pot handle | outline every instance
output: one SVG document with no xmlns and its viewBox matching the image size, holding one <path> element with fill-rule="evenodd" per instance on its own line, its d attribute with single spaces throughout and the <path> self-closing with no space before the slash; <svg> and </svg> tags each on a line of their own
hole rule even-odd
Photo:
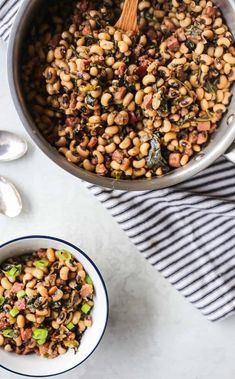
<svg viewBox="0 0 235 379">
<path fill-rule="evenodd" d="M 235 140 L 230 146 L 226 152 L 224 153 L 224 157 L 230 161 L 235 164 Z"/>
</svg>

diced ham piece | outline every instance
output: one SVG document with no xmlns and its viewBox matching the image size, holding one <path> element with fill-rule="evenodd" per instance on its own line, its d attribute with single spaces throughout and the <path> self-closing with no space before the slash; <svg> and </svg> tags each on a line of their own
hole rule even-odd
<svg viewBox="0 0 235 379">
<path fill-rule="evenodd" d="M 26 303 L 25 299 L 20 299 L 15 302 L 15 307 L 20 310 L 24 310 L 26 307 Z"/>
<path fill-rule="evenodd" d="M 171 153 L 169 156 L 169 165 L 172 167 L 176 167 L 174 168 L 180 167 L 180 163 L 181 155 L 180 153 Z"/>
<path fill-rule="evenodd" d="M 155 29 L 154 27 L 150 26 L 147 31 L 146 33 L 148 37 L 151 41 L 154 40 L 161 41 L 162 37 L 162 33 L 160 31 L 156 30 Z"/>
<path fill-rule="evenodd" d="M 8 316 L 3 312 L 1 313 L 0 314 L 0 330 L 2 330 L 6 328 L 9 324 Z"/>
<path fill-rule="evenodd" d="M 38 250 L 37 253 L 38 257 L 41 258 L 45 258 L 46 256 L 46 251 L 40 250 Z"/>
<path fill-rule="evenodd" d="M 198 123 L 197 127 L 198 131 L 206 131 L 210 130 L 210 125 L 211 127 L 210 121 L 202 121 Z"/>
<path fill-rule="evenodd" d="M 210 18 L 214 18 L 215 17 L 217 13 L 217 9 L 214 7 L 209 6 L 207 7 L 206 7 L 203 13 L 205 13 L 203 14 Z"/>
<path fill-rule="evenodd" d="M 143 103 L 144 107 L 147 109 L 149 109 L 150 108 L 152 103 L 152 99 L 153 95 L 150 93 L 151 94 L 147 94 L 144 96 Z"/>
<path fill-rule="evenodd" d="M 202 132 L 198 134 L 197 140 L 197 144 L 199 145 L 203 144 L 207 141 L 208 137 L 208 136 L 207 132 Z"/>
<path fill-rule="evenodd" d="M 122 77 L 122 75 L 123 77 L 126 70 L 126 64 L 123 62 L 119 67 L 117 71 L 118 72 L 118 76 Z"/>
<path fill-rule="evenodd" d="M 120 112 L 116 115 L 116 116 L 114 120 L 117 125 L 125 125 L 127 124 L 129 120 L 129 116 L 127 112 L 126 111 L 122 111 Z"/>
<path fill-rule="evenodd" d="M 49 345 L 47 342 L 46 344 L 40 345 L 38 346 L 39 350 L 39 354 L 42 355 L 47 355 L 48 353 Z"/>
<path fill-rule="evenodd" d="M 171 31 L 175 31 L 177 28 L 175 24 L 168 18 L 166 18 L 168 17 L 164 18 L 164 22 L 167 29 Z"/>
<path fill-rule="evenodd" d="M 167 46 L 169 50 L 173 51 L 177 51 L 179 47 L 179 44 L 177 38 L 174 37 L 174 36 L 170 36 L 172 37 L 169 37 L 166 41 Z"/>
<path fill-rule="evenodd" d="M 65 121 L 65 124 L 68 126 L 72 126 L 76 125 L 80 123 L 80 119 L 77 117 L 67 117 Z"/>
<path fill-rule="evenodd" d="M 93 148 L 97 145 L 98 141 L 97 137 L 93 137 L 95 136 L 91 137 L 91 138 L 87 146 L 89 148 Z"/>
<path fill-rule="evenodd" d="M 118 101 L 123 99 L 124 95 L 125 95 L 127 90 L 126 87 L 122 86 L 124 87 L 119 87 L 117 91 L 116 91 L 114 95 L 114 99 Z"/>
<path fill-rule="evenodd" d="M 82 34 L 85 35 L 90 35 L 92 32 L 90 25 L 85 25 L 82 31 Z"/>
<path fill-rule="evenodd" d="M 134 112 L 129 112 L 129 115 L 130 123 L 134 125 L 136 124 L 138 120 Z"/>
<path fill-rule="evenodd" d="M 100 175 L 105 175 L 107 172 L 107 170 L 104 164 L 97 164 L 96 167 L 96 173 Z"/>
<path fill-rule="evenodd" d="M 22 283 L 16 282 L 15 282 L 12 287 L 11 290 L 12 293 L 16 293 L 24 288 L 24 285 Z"/>
<path fill-rule="evenodd" d="M 136 68 L 135 72 L 140 78 L 144 77 L 147 73 L 147 68 L 144 66 L 140 66 Z"/>
<path fill-rule="evenodd" d="M 82 298 L 86 298 L 90 296 L 93 292 L 93 288 L 92 286 L 88 284 L 84 284 L 81 289 L 80 292 L 80 294 Z"/>
<path fill-rule="evenodd" d="M 124 155 L 122 151 L 118 149 L 117 150 L 116 149 L 112 155 L 112 160 L 117 161 L 115 162 L 121 163 L 123 159 Z"/>
<path fill-rule="evenodd" d="M 23 329 L 23 328 L 20 330 L 22 341 L 27 341 L 31 339 L 32 335 L 32 329 L 30 328 Z"/>
</svg>

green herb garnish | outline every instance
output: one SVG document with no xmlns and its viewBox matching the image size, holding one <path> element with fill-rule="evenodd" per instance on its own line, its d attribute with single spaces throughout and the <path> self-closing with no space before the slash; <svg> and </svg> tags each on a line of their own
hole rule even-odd
<svg viewBox="0 0 235 379">
<path fill-rule="evenodd" d="M 155 133 L 157 134 L 154 134 L 152 139 L 150 143 L 151 145 L 147 159 L 147 166 L 150 168 L 157 168 L 162 166 L 166 166 L 167 163 L 164 158 L 161 151 L 160 138 L 160 137 L 159 133 Z"/>
<path fill-rule="evenodd" d="M 72 254 L 66 250 L 60 250 L 56 252 L 56 254 L 57 258 L 62 260 L 65 261 L 70 260 L 72 256 Z"/>
<path fill-rule="evenodd" d="M 84 306 L 81 307 L 81 311 L 86 314 L 90 311 L 91 307 L 89 304 L 86 303 L 82 305 Z"/>
<path fill-rule="evenodd" d="M 23 290 L 21 290 L 16 293 L 18 294 L 16 294 L 18 299 L 21 299 L 25 297 L 26 296 L 26 292 Z"/>
<path fill-rule="evenodd" d="M 33 263 L 35 267 L 36 266 L 38 268 L 44 268 L 48 266 L 49 265 L 49 261 L 45 259 L 40 259 L 42 260 L 38 260 Z"/>
<path fill-rule="evenodd" d="M 46 341 L 48 334 L 48 330 L 44 328 L 38 328 L 33 331 L 33 336 L 32 336 L 36 341 L 39 345 L 43 345 Z"/>
<path fill-rule="evenodd" d="M 71 330 L 76 326 L 71 322 L 67 324 L 66 327 L 68 330 Z"/>
<path fill-rule="evenodd" d="M 13 338 L 14 334 L 14 333 L 13 329 L 8 328 L 4 330 L 3 331 L 2 333 L 4 337 L 9 338 Z"/>
<path fill-rule="evenodd" d="M 14 307 L 13 307 L 10 312 L 9 312 L 12 317 L 16 317 L 19 313 L 20 312 L 18 308 Z"/>
<path fill-rule="evenodd" d="M 2 306 L 4 304 L 5 300 L 6 299 L 2 296 L 0 296 L 0 306 Z"/>
<path fill-rule="evenodd" d="M 21 264 L 17 265 L 10 265 L 10 269 L 6 270 L 8 271 L 3 271 L 6 276 L 10 277 L 15 278 L 19 275 L 20 275 L 22 266 Z"/>
<path fill-rule="evenodd" d="M 86 275 L 86 283 L 92 285 L 93 283 L 93 282 L 90 276 L 88 275 Z"/>
</svg>

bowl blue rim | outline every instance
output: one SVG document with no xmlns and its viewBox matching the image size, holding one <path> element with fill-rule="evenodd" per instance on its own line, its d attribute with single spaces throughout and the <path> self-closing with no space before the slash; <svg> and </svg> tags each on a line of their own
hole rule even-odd
<svg viewBox="0 0 235 379">
<path fill-rule="evenodd" d="M 67 244 L 82 254 L 93 266 L 97 272 L 102 283 L 105 292 L 106 302 L 107 306 L 106 319 L 103 331 L 97 343 L 94 348 L 88 356 L 84 358 L 85 359 L 76 365 L 64 371 L 62 371 L 58 373 L 47 375 L 30 375 L 21 373 L 10 369 L 0 364 L 0 367 L 8 371 L 22 376 L 39 378 L 50 377 L 60 375 L 70 371 L 74 369 L 79 366 L 91 356 L 98 346 L 103 336 L 106 329 L 109 315 L 109 303 L 108 292 L 103 278 L 99 270 L 95 264 L 87 254 L 86 254 L 79 248 L 73 244 L 63 239 L 55 237 L 44 235 L 29 235 L 27 236 L 19 237 L 6 242 L 0 245 L 0 249 L 14 242 L 16 242 L 22 240 L 29 239 L 44 238 Z"/>
</svg>

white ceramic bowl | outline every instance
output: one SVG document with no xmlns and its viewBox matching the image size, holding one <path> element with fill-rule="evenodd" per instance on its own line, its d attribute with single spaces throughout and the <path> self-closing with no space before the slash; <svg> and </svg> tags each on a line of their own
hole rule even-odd
<svg viewBox="0 0 235 379">
<path fill-rule="evenodd" d="M 93 281 L 95 289 L 94 303 L 94 307 L 92 311 L 93 324 L 91 328 L 88 328 L 84 334 L 78 351 L 75 355 L 72 349 L 63 355 L 53 359 L 49 359 L 40 357 L 35 354 L 27 355 L 18 355 L 15 353 L 8 353 L 0 348 L 0 367 L 4 368 L 14 373 L 26 376 L 33 376 L 40 377 L 56 375 L 63 373 L 79 365 L 91 355 L 99 343 L 104 333 L 108 318 L 108 297 L 106 288 L 102 277 L 99 271 L 91 259 L 80 249 L 72 244 L 61 239 L 47 236 L 36 235 L 34 236 L 28 236 L 20 238 L 7 242 L 0 246 L 0 262 L 14 255 L 19 255 L 40 248 L 46 248 L 51 247 L 57 249 L 65 249 L 71 252 L 83 265 L 85 269 L 91 277 Z"/>
</svg>

